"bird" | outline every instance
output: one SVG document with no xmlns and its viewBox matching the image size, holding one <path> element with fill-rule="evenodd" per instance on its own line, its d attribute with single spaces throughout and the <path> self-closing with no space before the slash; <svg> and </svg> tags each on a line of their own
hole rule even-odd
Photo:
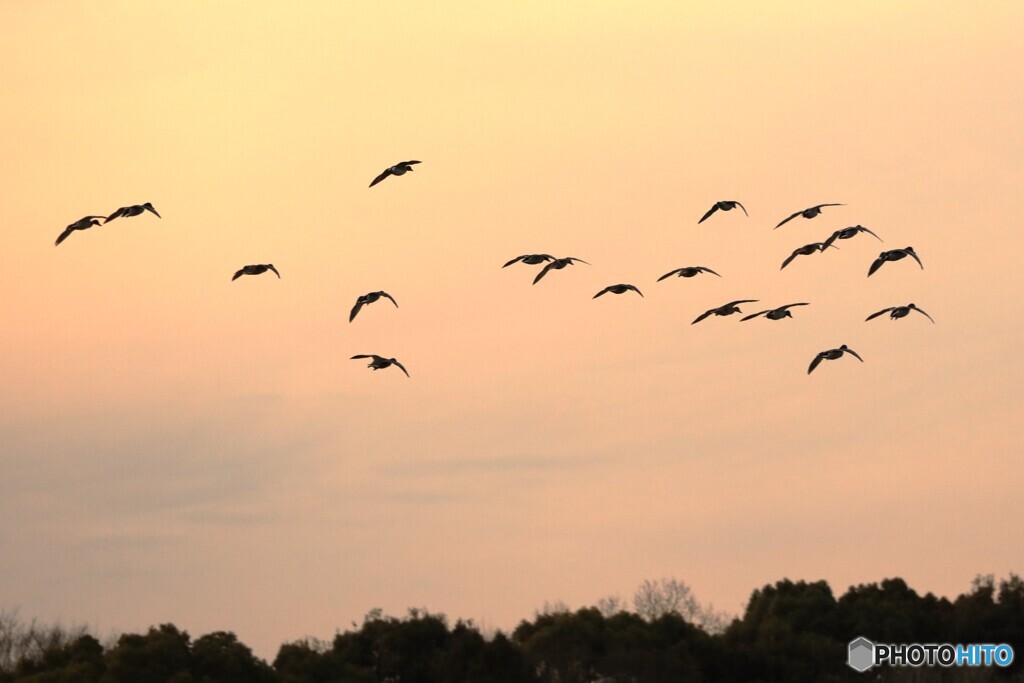
<svg viewBox="0 0 1024 683">
<path fill-rule="evenodd" d="M 280 274 L 272 264 L 258 264 L 256 265 L 247 265 L 235 272 L 232 281 L 236 280 L 243 275 L 258 275 L 268 271 L 269 270 L 275 273 L 280 280 Z"/>
<path fill-rule="evenodd" d="M 352 322 L 362 307 L 377 301 L 382 297 L 389 299 L 397 309 L 398 305 L 392 296 L 386 292 L 382 291 L 376 291 L 358 297 L 356 302 L 350 313 L 349 322 Z"/>
<path fill-rule="evenodd" d="M 409 374 L 406 369 L 397 359 L 393 358 L 388 359 L 374 354 L 361 354 L 351 357 L 351 359 L 359 359 L 372 358 L 371 362 L 367 367 L 371 368 L 375 371 L 380 369 L 384 369 L 392 365 L 399 367 L 409 378 Z"/>
<path fill-rule="evenodd" d="M 934 323 L 934 319 L 928 314 L 913 303 L 905 305 L 886 308 L 870 315 L 865 320 L 865 322 L 889 312 L 891 320 L 895 320 L 907 316 L 912 309 L 926 316 Z"/>
<path fill-rule="evenodd" d="M 675 269 L 658 278 L 659 282 L 674 275 L 679 277 L 690 278 L 704 272 L 710 273 L 719 277 L 721 277 L 718 273 L 708 268 L 700 266 L 692 266 Z"/>
<path fill-rule="evenodd" d="M 695 324 L 712 315 L 725 316 L 743 312 L 738 308 L 738 304 L 756 302 L 759 300 L 737 300 L 716 308 L 710 309 L 696 318 L 691 324 Z"/>
<path fill-rule="evenodd" d="M 606 293 L 618 294 L 622 294 L 630 290 L 634 291 L 643 297 L 642 293 L 636 286 L 629 284 L 616 284 L 605 288 L 596 294 L 591 298 L 595 299 Z"/>
<path fill-rule="evenodd" d="M 109 216 L 105 218 L 104 223 L 109 222 L 119 217 L 130 217 L 140 215 L 145 211 L 149 211 L 161 218 L 160 214 L 157 212 L 151 203 L 148 202 L 144 204 L 122 207 L 118 209 Z"/>
<path fill-rule="evenodd" d="M 809 255 L 819 251 L 823 251 L 825 247 L 820 242 L 805 245 L 793 251 L 791 255 L 785 259 L 779 270 L 783 269 L 799 255 Z M 833 245 L 829 245 L 833 248 L 839 249 Z"/>
<path fill-rule="evenodd" d="M 415 160 L 404 161 L 394 165 L 386 169 L 372 181 L 369 187 L 372 187 L 386 178 L 390 175 L 400 176 L 405 174 L 406 172 L 413 171 L 412 165 L 421 163 L 421 161 Z"/>
<path fill-rule="evenodd" d="M 792 313 L 788 309 L 795 306 L 799 306 L 810 305 L 806 302 L 789 304 L 773 309 L 761 311 L 744 317 L 741 321 L 746 321 L 764 314 L 768 320 L 779 320 L 788 317 L 793 318 Z"/>
<path fill-rule="evenodd" d="M 533 282 L 534 285 L 538 283 L 550 270 L 555 270 L 562 269 L 569 265 L 573 265 L 576 260 L 585 264 L 590 265 L 589 263 L 580 259 L 572 257 L 567 257 L 565 258 L 557 258 L 546 264 L 542 270 L 535 278 Z"/>
<path fill-rule="evenodd" d="M 532 265 L 536 265 L 548 261 L 554 260 L 553 256 L 546 254 L 530 254 L 517 257 L 509 261 L 501 267 L 504 268 L 521 261 L 525 264 Z"/>
<path fill-rule="evenodd" d="M 880 241 L 884 241 L 879 236 L 869 229 L 859 225 L 841 229 L 836 231 L 828 238 L 824 241 L 825 249 L 838 239 L 849 239 L 863 232 L 870 234 Z"/>
<path fill-rule="evenodd" d="M 855 357 L 862 362 L 864 362 L 862 358 L 853 350 L 843 344 L 839 348 L 823 351 L 817 354 L 811 363 L 808 369 L 808 375 L 819 365 L 822 360 L 834 360 L 840 358 L 844 353 L 848 353 Z"/>
<path fill-rule="evenodd" d="M 97 219 L 106 218 L 103 216 L 86 216 L 67 226 L 63 232 L 58 236 L 55 242 L 55 247 L 62 242 L 71 234 L 75 231 L 88 229 L 93 226 L 102 225 Z"/>
<path fill-rule="evenodd" d="M 903 249 L 899 249 L 882 252 L 878 258 L 871 265 L 868 272 L 868 277 L 875 273 L 886 261 L 897 261 L 902 259 L 909 255 L 916 261 L 923 270 L 923 264 L 912 247 L 909 246 Z"/>
<path fill-rule="evenodd" d="M 797 212 L 780 222 L 774 229 L 776 229 L 798 216 L 802 216 L 807 219 L 811 219 L 820 214 L 823 207 L 830 206 L 841 206 L 846 204 L 828 203 L 814 206 Z"/>
<path fill-rule="evenodd" d="M 749 217 L 746 209 L 739 201 L 731 200 L 716 202 L 703 216 L 698 222 L 698 224 L 702 223 L 716 211 L 729 211 L 737 207 L 741 208 L 745 214 Z"/>
</svg>

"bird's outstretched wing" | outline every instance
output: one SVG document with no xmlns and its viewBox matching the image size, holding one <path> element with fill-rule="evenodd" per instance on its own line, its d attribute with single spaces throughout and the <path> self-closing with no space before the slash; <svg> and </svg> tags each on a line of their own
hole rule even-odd
<svg viewBox="0 0 1024 683">
<path fill-rule="evenodd" d="M 576 262 L 577 261 L 583 263 L 587 265 L 592 265 L 587 262 L 581 259 L 573 257 L 566 257 L 564 260 L 572 262 Z"/>
<path fill-rule="evenodd" d="M 527 255 L 522 255 L 520 256 L 515 258 L 505 263 L 502 267 L 503 268 L 507 267 L 525 258 L 526 258 Z"/>
<path fill-rule="evenodd" d="M 855 357 L 862 362 L 864 362 L 862 358 L 860 357 L 858 353 L 848 347 L 844 351 Z"/>
<path fill-rule="evenodd" d="M 410 376 L 406 368 L 398 361 L 393 359 L 392 363 L 401 369 L 406 375 L 408 377 Z"/>
<path fill-rule="evenodd" d="M 386 178 L 391 174 L 390 168 L 388 168 L 375 178 L 368 187 L 372 187 L 380 182 Z"/>
<path fill-rule="evenodd" d="M 75 231 L 75 228 L 68 227 L 57 237 L 55 242 L 55 246 L 57 246 L 67 238 L 71 233 Z"/>
<path fill-rule="evenodd" d="M 697 317 L 691 324 L 695 324 L 705 319 L 714 313 L 718 309 L 709 309 L 709 310 Z"/>
<path fill-rule="evenodd" d="M 810 208 L 813 208 L 820 209 L 824 207 L 831 206 L 839 206 L 844 205 L 846 204 L 838 203 L 827 203 L 823 204 L 820 204 Z"/>
<path fill-rule="evenodd" d="M 784 269 L 787 265 L 793 261 L 799 254 L 799 250 L 793 252 L 790 256 L 786 258 L 780 267 L 780 270 Z"/>
<path fill-rule="evenodd" d="M 880 316 L 893 310 L 894 307 L 890 307 L 881 310 L 870 315 L 864 321 L 870 321 L 870 320 Z"/>
<path fill-rule="evenodd" d="M 885 242 L 879 236 L 869 229 L 865 227 L 861 226 L 857 226 L 860 232 L 865 232 L 872 235 L 881 242 Z"/>
<path fill-rule="evenodd" d="M 718 210 L 718 206 L 717 201 L 703 216 L 698 222 L 698 224 L 703 222 Z"/>
<path fill-rule="evenodd" d="M 931 316 L 921 309 L 916 306 L 911 310 L 915 310 L 924 315 L 930 320 L 934 323 L 935 323 L 934 319 L 931 318 Z"/>
<path fill-rule="evenodd" d="M 143 207 L 147 210 L 155 214 L 158 218 L 162 218 L 158 212 L 151 205 L 147 205 Z"/>
<path fill-rule="evenodd" d="M 903 251 L 907 253 L 918 263 L 921 269 L 923 269 L 923 265 L 921 261 L 912 247 L 909 247 Z"/>
<path fill-rule="evenodd" d="M 364 304 L 364 300 L 362 296 L 360 296 L 352 309 L 350 313 L 349 322 L 351 323 L 354 319 Z"/>
<path fill-rule="evenodd" d="M 128 207 L 121 207 L 104 219 L 104 223 L 108 222 L 122 216 Z"/>
<path fill-rule="evenodd" d="M 280 274 L 274 266 L 270 264 L 267 265 L 268 269 L 275 273 L 280 280 Z"/>
<path fill-rule="evenodd" d="M 776 310 L 785 310 L 792 307 L 799 306 L 809 305 L 809 302 L 801 302 L 795 303 L 785 305 L 780 307 Z"/>
<path fill-rule="evenodd" d="M 405 161 L 401 163 L 406 166 L 410 165 L 422 163 L 421 161 L 417 160 L 412 160 L 410 161 Z"/>
<path fill-rule="evenodd" d="M 757 302 L 759 300 L 736 300 L 738 301 L 733 301 L 726 304 L 719 308 L 726 308 L 738 305 L 738 304 L 747 303 Z"/>
<path fill-rule="evenodd" d="M 610 287 L 606 287 L 593 296 L 592 299 L 595 299 L 601 296 L 610 291 Z"/>
<path fill-rule="evenodd" d="M 811 362 L 807 372 L 808 375 L 812 373 L 813 371 L 820 363 L 823 360 L 824 356 L 822 353 L 819 353 Z"/>
<path fill-rule="evenodd" d="M 749 214 L 743 205 L 738 201 L 733 200 L 735 204 L 741 208 L 744 212 L 747 217 L 749 217 Z"/>
<path fill-rule="evenodd" d="M 534 285 L 538 283 L 552 268 L 555 262 L 556 261 L 551 262 L 546 264 L 542 270 L 538 274 L 533 281 Z"/>
<path fill-rule="evenodd" d="M 681 272 L 682 268 L 680 268 L 672 271 L 660 277 L 659 277 L 657 281 L 659 282 L 672 276 L 680 272 Z"/>
<path fill-rule="evenodd" d="M 885 263 L 885 259 L 879 257 L 872 263 L 869 269 L 867 276 L 869 277 L 873 274 Z"/>
<path fill-rule="evenodd" d="M 803 209 L 793 214 L 787 218 L 783 220 L 772 229 L 776 229 L 781 226 L 800 215 L 803 213 Z"/>
<path fill-rule="evenodd" d="M 698 270 L 716 275 L 716 276 L 720 277 L 722 276 L 710 268 L 702 267 L 698 267 L 697 266 Z"/>
<path fill-rule="evenodd" d="M 232 282 L 233 281 L 245 274 L 245 268 L 242 268 L 235 272 L 232 278 Z"/>
<path fill-rule="evenodd" d="M 841 230 L 837 230 L 830 235 L 822 244 L 821 250 L 825 249 L 832 245 L 833 242 L 837 240 L 842 231 Z"/>
<path fill-rule="evenodd" d="M 352 357 L 349 359 L 362 359 L 371 358 L 375 360 L 381 357 L 371 354 L 360 354 Z"/>
<path fill-rule="evenodd" d="M 764 310 L 756 313 L 751 314 L 741 318 L 741 322 L 749 320 L 764 314 L 768 312 L 768 310 Z"/>
<path fill-rule="evenodd" d="M 380 295 L 390 300 L 394 305 L 397 309 L 399 307 L 397 303 L 393 297 L 389 294 L 386 292 L 382 291 L 381 290 Z"/>
<path fill-rule="evenodd" d="M 640 295 L 641 297 L 645 296 L 642 293 L 636 286 L 632 285 L 627 285 L 627 289 L 634 291 Z"/>
</svg>

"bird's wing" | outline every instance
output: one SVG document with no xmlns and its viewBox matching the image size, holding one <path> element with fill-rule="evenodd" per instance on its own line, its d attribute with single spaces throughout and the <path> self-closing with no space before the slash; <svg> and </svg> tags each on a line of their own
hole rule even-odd
<svg viewBox="0 0 1024 683">
<path fill-rule="evenodd" d="M 396 308 L 398 308 L 398 304 L 392 296 L 386 292 L 381 291 L 380 294 L 388 299 L 393 303 Z"/>
<path fill-rule="evenodd" d="M 352 357 L 349 359 L 359 359 L 372 358 L 376 358 L 378 357 L 374 355 L 360 354 Z"/>
<path fill-rule="evenodd" d="M 923 269 L 923 265 L 921 261 L 914 251 L 911 250 L 907 250 L 906 253 L 907 253 L 915 259 L 921 268 L 922 269 Z"/>
<path fill-rule="evenodd" d="M 597 298 L 608 292 L 610 288 L 608 287 L 607 287 L 602 290 L 593 296 L 592 299 L 596 299 Z"/>
<path fill-rule="evenodd" d="M 592 265 L 581 259 L 573 257 L 568 257 L 565 260 L 572 262 L 577 261 L 589 265 Z"/>
<path fill-rule="evenodd" d="M 862 362 L 864 362 L 862 358 L 853 350 L 848 347 L 844 350 L 848 353 L 852 355 Z"/>
<path fill-rule="evenodd" d="M 233 281 L 237 279 L 242 276 L 245 272 L 245 268 L 242 268 L 235 272 L 232 278 L 232 282 Z"/>
<path fill-rule="evenodd" d="M 800 215 L 804 212 L 802 211 L 798 211 L 782 221 L 772 229 L 776 229 L 781 226 Z"/>
<path fill-rule="evenodd" d="M 104 223 L 108 222 L 119 217 L 124 214 L 127 207 L 121 207 L 104 219 Z"/>
<path fill-rule="evenodd" d="M 153 207 L 149 206 L 143 208 L 153 213 L 159 217 L 157 218 L 162 218 L 158 212 Z"/>
<path fill-rule="evenodd" d="M 92 215 L 88 216 L 84 216 L 82 220 L 102 219 L 106 219 L 106 217 L 101 215 L 99 216 Z"/>
<path fill-rule="evenodd" d="M 718 273 L 709 268 L 703 267 L 698 267 L 699 270 L 713 274 L 719 277 L 722 277 Z"/>
<path fill-rule="evenodd" d="M 836 240 L 841 233 L 841 231 L 837 230 L 830 235 L 822 244 L 821 250 L 827 249 Z"/>
<path fill-rule="evenodd" d="M 869 269 L 868 276 L 869 277 L 877 271 L 886 261 L 878 257 L 872 264 Z"/>
<path fill-rule="evenodd" d="M 369 186 L 369 187 L 373 187 L 375 185 L 380 182 L 391 174 L 390 168 L 384 171 L 373 180 Z"/>
<path fill-rule="evenodd" d="M 824 357 L 820 352 L 810 364 L 807 373 L 810 374 L 820 363 Z"/>
<path fill-rule="evenodd" d="M 273 265 L 268 264 L 268 269 L 274 272 L 280 280 L 280 274 L 277 270 Z"/>
<path fill-rule="evenodd" d="M 799 303 L 795 303 L 789 304 L 779 307 L 778 311 L 779 310 L 784 310 L 792 307 L 799 306 L 809 305 L 809 302 L 801 302 Z"/>
<path fill-rule="evenodd" d="M 828 248 L 830 247 L 839 250 L 839 248 L 833 244 L 829 243 L 830 244 L 820 243 L 816 243 L 819 247 L 819 251 L 824 251 Z"/>
<path fill-rule="evenodd" d="M 703 320 L 713 314 L 717 309 L 710 309 L 696 318 L 691 324 L 695 324 Z"/>
<path fill-rule="evenodd" d="M 846 204 L 838 203 L 827 203 L 825 204 L 816 205 L 816 206 L 811 208 L 816 208 L 818 209 L 829 206 L 839 206 L 844 205 Z"/>
<path fill-rule="evenodd" d="M 76 229 L 68 227 L 56 238 L 55 245 L 56 246 L 66 239 Z"/>
<path fill-rule="evenodd" d="M 535 278 L 533 282 L 534 285 L 538 283 L 540 279 L 542 279 L 552 267 L 555 262 L 553 261 L 544 266 L 544 267 L 538 274 Z"/>
<path fill-rule="evenodd" d="M 921 309 L 915 306 L 913 310 L 916 310 L 927 317 L 934 323 L 935 321 L 931 317 L 931 316 Z"/>
<path fill-rule="evenodd" d="M 417 160 L 410 160 L 412 161 L 407 161 L 401 163 L 404 165 L 410 165 L 422 163 L 421 161 Z"/>
<path fill-rule="evenodd" d="M 748 315 L 742 318 L 741 321 L 746 321 L 759 316 L 768 312 L 767 310 L 763 310 L 765 311 L 760 311 L 756 313 Z"/>
<path fill-rule="evenodd" d="M 526 254 L 521 256 L 517 257 L 505 263 L 502 267 L 503 268 L 507 267 L 525 258 Z"/>
<path fill-rule="evenodd" d="M 660 277 L 659 277 L 657 281 L 659 282 L 676 274 L 680 272 L 683 269 L 679 268 L 681 269 L 676 269 Z"/>
<path fill-rule="evenodd" d="M 627 288 L 638 293 L 642 298 L 643 296 L 642 292 L 635 286 L 633 285 L 627 285 Z"/>
<path fill-rule="evenodd" d="M 892 311 L 894 307 L 890 307 L 881 310 L 870 315 L 864 321 L 869 321 L 888 312 Z"/>
<path fill-rule="evenodd" d="M 782 270 L 799 255 L 799 251 L 794 251 L 790 256 L 786 258 L 780 267 L 780 270 Z"/>
<path fill-rule="evenodd" d="M 868 233 L 875 237 L 881 242 L 885 242 L 879 236 L 869 229 L 862 226 L 860 226 L 859 231 Z"/>
<path fill-rule="evenodd" d="M 735 201 L 736 206 L 737 205 L 744 211 L 745 215 L 749 217 L 749 214 L 743 205 L 739 201 Z"/>
<path fill-rule="evenodd" d="M 718 210 L 718 205 L 719 204 L 715 203 L 710 210 L 708 210 L 698 222 L 698 224 L 702 223 L 705 220 Z"/>
<path fill-rule="evenodd" d="M 364 304 L 364 301 L 362 297 L 358 297 L 356 303 L 352 309 L 351 309 L 349 321 L 351 323 L 354 319 Z"/>
<path fill-rule="evenodd" d="M 408 377 L 410 376 L 406 368 L 398 361 L 393 359 L 392 363 L 401 369 L 406 375 Z"/>
<path fill-rule="evenodd" d="M 756 302 L 759 300 L 737 300 L 726 304 L 719 308 L 726 308 L 738 305 L 738 304 Z"/>
</svg>

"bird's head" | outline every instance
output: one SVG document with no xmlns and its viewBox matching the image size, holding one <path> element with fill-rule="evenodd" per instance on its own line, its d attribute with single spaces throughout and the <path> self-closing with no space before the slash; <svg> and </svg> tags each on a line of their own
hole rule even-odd
<svg viewBox="0 0 1024 683">
<path fill-rule="evenodd" d="M 790 317 L 792 318 L 793 316 L 791 311 L 787 309 L 788 310 L 783 311 L 782 313 L 782 317 Z"/>
<path fill-rule="evenodd" d="M 848 349 L 848 346 L 844 344 L 842 344 L 839 348 L 844 351 Z"/>
</svg>

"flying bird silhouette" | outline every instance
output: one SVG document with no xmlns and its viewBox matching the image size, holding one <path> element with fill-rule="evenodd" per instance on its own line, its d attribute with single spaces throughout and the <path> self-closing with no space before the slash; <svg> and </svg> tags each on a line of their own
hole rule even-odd
<svg viewBox="0 0 1024 683">
<path fill-rule="evenodd" d="M 834 360 L 840 358 L 844 353 L 848 353 L 864 363 L 862 358 L 853 350 L 843 344 L 837 349 L 832 349 L 818 353 L 811 363 L 808 369 L 808 375 L 820 364 L 822 360 Z"/>
<path fill-rule="evenodd" d="M 622 294 L 628 291 L 634 291 L 643 297 L 643 295 L 641 291 L 633 285 L 629 284 L 616 284 L 605 288 L 591 298 L 595 299 L 606 293 L 618 294 Z"/>
<path fill-rule="evenodd" d="M 78 230 L 86 230 L 93 226 L 103 225 L 97 219 L 106 218 L 103 216 L 85 216 L 77 221 L 68 225 L 62 233 L 56 238 L 55 245 L 56 246 L 63 242 L 69 235 Z"/>
<path fill-rule="evenodd" d="M 268 270 L 274 272 L 280 280 L 280 274 L 272 264 L 257 264 L 255 265 L 247 265 L 235 272 L 232 278 L 233 281 L 244 275 L 258 275 L 268 271 Z"/>
<path fill-rule="evenodd" d="M 369 187 L 372 187 L 386 178 L 391 175 L 399 176 L 403 175 L 407 172 L 413 171 L 412 165 L 421 163 L 421 161 L 415 160 L 404 161 L 394 165 L 386 169 L 372 181 Z"/>
<path fill-rule="evenodd" d="M 829 246 L 838 239 L 849 239 L 863 232 L 870 234 L 880 241 L 884 241 L 879 236 L 869 229 L 858 225 L 835 231 L 830 237 L 825 240 L 823 249 Z"/>
<path fill-rule="evenodd" d="M 710 309 L 696 318 L 691 324 L 695 324 L 712 315 L 721 316 L 727 316 L 736 313 L 742 313 L 737 304 L 755 302 L 759 300 L 737 300 L 716 308 Z"/>
<path fill-rule="evenodd" d="M 568 257 L 564 258 L 557 258 L 546 264 L 542 270 L 535 278 L 533 282 L 534 285 L 538 283 L 550 270 L 559 270 L 564 268 L 569 265 L 573 265 L 577 261 L 589 265 L 589 263 L 580 259 L 572 257 Z"/>
<path fill-rule="evenodd" d="M 793 251 L 791 255 L 785 259 L 780 268 L 780 270 L 785 268 L 790 263 L 799 255 L 809 255 L 824 250 L 825 248 L 822 243 L 818 242 L 805 245 Z M 831 248 L 839 249 L 838 248 L 831 244 Z"/>
<path fill-rule="evenodd" d="M 814 206 L 795 213 L 780 222 L 774 229 L 780 227 L 791 220 L 799 216 L 802 216 L 807 219 L 811 219 L 820 214 L 823 207 L 832 206 L 841 206 L 846 204 L 829 203 Z"/>
<path fill-rule="evenodd" d="M 375 371 L 380 369 L 384 369 L 392 365 L 399 367 L 409 378 L 409 374 L 406 369 L 397 359 L 393 358 L 387 359 L 375 354 L 361 354 L 351 357 L 351 359 L 361 359 L 372 358 L 371 362 L 367 367 L 371 368 Z"/>
<path fill-rule="evenodd" d="M 869 269 L 868 277 L 875 273 L 884 263 L 892 261 L 897 261 L 902 259 L 909 255 L 916 261 L 923 270 L 923 264 L 912 247 L 909 246 L 903 249 L 899 249 L 882 252 L 878 258 L 873 262 Z"/>
<path fill-rule="evenodd" d="M 109 216 L 105 218 L 104 223 L 109 222 L 119 217 L 130 217 L 140 215 L 145 211 L 149 211 L 161 218 L 160 214 L 157 212 L 151 203 L 148 202 L 144 204 L 122 207 L 118 209 Z"/>
<path fill-rule="evenodd" d="M 761 311 L 744 317 L 740 321 L 746 321 L 764 314 L 768 320 L 779 320 L 788 317 L 793 318 L 792 313 L 788 309 L 792 307 L 799 306 L 810 305 L 806 302 L 794 303 L 785 305 L 778 308 Z"/>
<path fill-rule="evenodd" d="M 698 222 L 698 224 L 702 223 L 718 210 L 725 211 L 729 211 L 737 207 L 741 208 L 745 214 L 749 217 L 747 211 L 743 205 L 738 201 L 730 200 L 732 201 L 720 201 L 715 203 L 710 210 L 708 210 Z"/>
<path fill-rule="evenodd" d="M 350 313 L 349 322 L 351 323 L 363 306 L 376 302 L 382 297 L 389 299 L 397 309 L 398 305 L 392 296 L 386 292 L 382 291 L 376 291 L 358 297 L 356 302 Z"/>
<path fill-rule="evenodd" d="M 928 314 L 913 303 L 903 306 L 898 306 L 886 308 L 870 315 L 865 320 L 865 322 L 889 312 L 891 320 L 895 320 L 907 316 L 912 309 L 924 315 L 934 323 L 934 319 Z"/>
<path fill-rule="evenodd" d="M 692 266 L 675 269 L 658 278 L 659 282 L 674 275 L 685 278 L 691 278 L 703 272 L 706 272 L 721 277 L 718 273 L 708 268 L 699 266 Z"/>
<path fill-rule="evenodd" d="M 517 257 L 509 261 L 502 266 L 502 269 L 520 261 L 525 264 L 532 265 L 537 265 L 545 262 L 554 260 L 553 256 L 546 254 L 530 254 Z"/>
</svg>

